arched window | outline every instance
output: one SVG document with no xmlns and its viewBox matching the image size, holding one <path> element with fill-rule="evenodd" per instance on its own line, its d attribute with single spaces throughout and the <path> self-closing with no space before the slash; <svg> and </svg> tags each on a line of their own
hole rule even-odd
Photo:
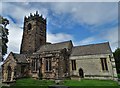
<svg viewBox="0 0 120 88">
<path fill-rule="evenodd" d="M 37 71 L 38 69 L 37 70 L 38 66 L 38 61 L 35 57 L 33 60 L 32 58 L 32 69 L 33 71 Z"/>
<path fill-rule="evenodd" d="M 79 69 L 79 74 L 80 78 L 84 78 L 84 73 L 82 68 Z"/>
<path fill-rule="evenodd" d="M 45 61 L 46 65 L 46 71 L 48 72 L 52 70 L 52 65 L 51 58 L 46 58 L 46 63 Z"/>
<path fill-rule="evenodd" d="M 27 29 L 30 30 L 31 30 L 32 26 L 30 23 L 27 25 Z"/>
<path fill-rule="evenodd" d="M 12 70 L 10 66 L 7 67 L 8 72 L 8 76 L 7 80 L 10 81 L 11 80 L 11 76 Z"/>
</svg>

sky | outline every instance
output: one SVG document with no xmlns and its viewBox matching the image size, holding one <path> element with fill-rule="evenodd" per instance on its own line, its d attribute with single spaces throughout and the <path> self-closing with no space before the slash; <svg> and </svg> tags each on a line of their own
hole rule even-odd
<svg viewBox="0 0 120 88">
<path fill-rule="evenodd" d="M 1 15 L 9 20 L 10 24 L 6 27 L 9 29 L 9 33 L 8 37 L 9 41 L 7 45 L 8 45 L 8 53 L 12 51 L 12 52 L 19 53 L 20 49 L 21 41 L 23 32 L 23 28 L 24 16 L 29 16 L 31 12 L 33 15 L 37 10 L 41 16 L 41 13 L 45 19 L 46 17 L 47 19 L 47 42 L 55 43 L 60 42 L 71 40 L 75 46 L 81 45 L 94 44 L 98 43 L 109 42 L 112 50 L 113 52 L 118 46 L 118 3 L 116 2 L 36 2 L 27 2 L 29 1 L 23 2 L 8 2 L 10 0 L 5 0 L 6 2 L 5 2 L 0 3 L 0 6 L 3 8 L 0 8 L 0 11 L 2 11 L 0 14 Z"/>
</svg>

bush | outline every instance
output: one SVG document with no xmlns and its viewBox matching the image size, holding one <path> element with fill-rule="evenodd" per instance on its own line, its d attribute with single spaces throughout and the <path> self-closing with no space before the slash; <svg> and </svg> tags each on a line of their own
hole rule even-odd
<svg viewBox="0 0 120 88">
<path fill-rule="evenodd" d="M 43 74 L 41 73 L 39 73 L 39 80 L 42 80 Z"/>
<path fill-rule="evenodd" d="M 120 79 L 120 74 L 118 74 L 118 78 Z"/>
</svg>

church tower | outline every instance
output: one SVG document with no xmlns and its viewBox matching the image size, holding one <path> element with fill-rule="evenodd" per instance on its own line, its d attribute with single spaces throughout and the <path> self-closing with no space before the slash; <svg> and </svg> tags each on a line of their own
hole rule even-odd
<svg viewBox="0 0 120 88">
<path fill-rule="evenodd" d="M 37 11 L 36 12 L 33 16 L 30 12 L 30 16 L 26 17 L 25 15 L 24 22 L 24 26 L 22 40 L 20 53 L 23 54 L 29 54 L 37 51 L 40 47 L 41 46 L 45 44 L 46 44 L 46 19 L 43 18 L 42 15 L 40 17 Z"/>
</svg>

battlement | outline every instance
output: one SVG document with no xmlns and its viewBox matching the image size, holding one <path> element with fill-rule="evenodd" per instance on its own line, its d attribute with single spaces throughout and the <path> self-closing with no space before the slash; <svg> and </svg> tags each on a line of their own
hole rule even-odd
<svg viewBox="0 0 120 88">
<path fill-rule="evenodd" d="M 36 11 L 36 12 L 33 16 L 31 12 L 30 15 L 31 16 L 26 17 L 25 15 L 24 20 L 24 22 L 27 22 L 31 20 L 36 20 L 41 22 L 45 24 L 46 24 L 46 18 L 43 18 L 42 14 L 41 17 L 38 13 L 38 11 Z"/>
</svg>

